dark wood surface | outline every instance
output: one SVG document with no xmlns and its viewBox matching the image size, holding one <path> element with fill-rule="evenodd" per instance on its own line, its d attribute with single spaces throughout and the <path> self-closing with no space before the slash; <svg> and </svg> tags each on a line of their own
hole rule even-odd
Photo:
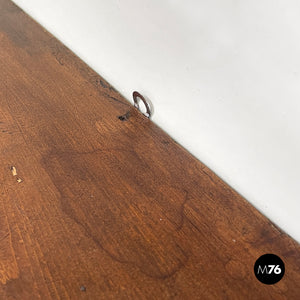
<svg viewBox="0 0 300 300">
<path fill-rule="evenodd" d="M 296 242 L 275 226 L 212 172 L 139 112 L 106 82 L 46 31 L 8 0 L 0 0 L 0 242 L 0 299 L 216 299 L 300 299 L 300 247 Z M 275 253 L 285 261 L 286 273 L 283 279 L 275 285 L 264 285 L 255 278 L 253 268 L 256 259 L 264 253 Z M 118 118 L 126 113 L 126 118 Z"/>
</svg>

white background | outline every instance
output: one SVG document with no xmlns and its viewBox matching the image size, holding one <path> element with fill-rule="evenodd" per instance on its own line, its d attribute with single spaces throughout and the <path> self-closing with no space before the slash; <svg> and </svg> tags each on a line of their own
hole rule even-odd
<svg viewBox="0 0 300 300">
<path fill-rule="evenodd" d="M 300 242 L 300 158 L 300 1 L 296 0 L 193 0 L 189 1 L 169 0 L 100 0 L 13 0 L 70 48 L 125 96 L 131 100 L 132 91 L 137 90 L 152 100 L 155 108 L 154 121 L 226 181 L 269 218 Z"/>
</svg>

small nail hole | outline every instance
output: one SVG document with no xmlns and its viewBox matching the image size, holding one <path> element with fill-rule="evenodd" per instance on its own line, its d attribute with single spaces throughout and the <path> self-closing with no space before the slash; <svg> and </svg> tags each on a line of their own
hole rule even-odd
<svg viewBox="0 0 300 300">
<path fill-rule="evenodd" d="M 127 113 L 118 117 L 119 120 L 123 121 L 127 121 L 128 120 L 130 116 L 130 112 L 128 111 Z"/>
<path fill-rule="evenodd" d="M 86 292 L 86 287 L 85 286 L 81 286 L 80 289 L 82 292 Z"/>
</svg>

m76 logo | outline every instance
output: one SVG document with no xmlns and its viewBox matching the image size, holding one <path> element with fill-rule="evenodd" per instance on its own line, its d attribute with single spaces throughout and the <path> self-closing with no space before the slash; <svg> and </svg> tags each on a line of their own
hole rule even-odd
<svg viewBox="0 0 300 300">
<path fill-rule="evenodd" d="M 263 273 L 270 274 L 274 273 L 276 274 L 280 274 L 282 271 L 280 267 L 280 265 L 264 265 L 263 267 L 260 265 L 259 265 L 257 270 L 257 274 L 265 274 Z"/>
<path fill-rule="evenodd" d="M 285 271 L 285 267 L 284 263 L 280 257 L 274 254 L 264 254 L 257 259 L 254 265 L 254 273 L 257 279 L 261 282 L 265 284 L 274 284 L 281 280 L 283 278 Z"/>
</svg>

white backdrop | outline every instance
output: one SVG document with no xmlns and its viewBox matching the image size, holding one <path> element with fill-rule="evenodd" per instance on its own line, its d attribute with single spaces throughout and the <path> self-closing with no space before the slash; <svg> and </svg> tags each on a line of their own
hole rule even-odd
<svg viewBox="0 0 300 300">
<path fill-rule="evenodd" d="M 70 48 L 130 100 L 133 89 L 137 90 L 152 100 L 155 108 L 154 121 L 232 186 L 257 208 L 293 237 L 300 241 L 300 158 L 300 2 L 296 0 L 254 0 L 250 1 L 236 0 L 192 0 L 188 1 L 170 0 L 42 0 L 13 0 L 22 8 Z"/>
</svg>

